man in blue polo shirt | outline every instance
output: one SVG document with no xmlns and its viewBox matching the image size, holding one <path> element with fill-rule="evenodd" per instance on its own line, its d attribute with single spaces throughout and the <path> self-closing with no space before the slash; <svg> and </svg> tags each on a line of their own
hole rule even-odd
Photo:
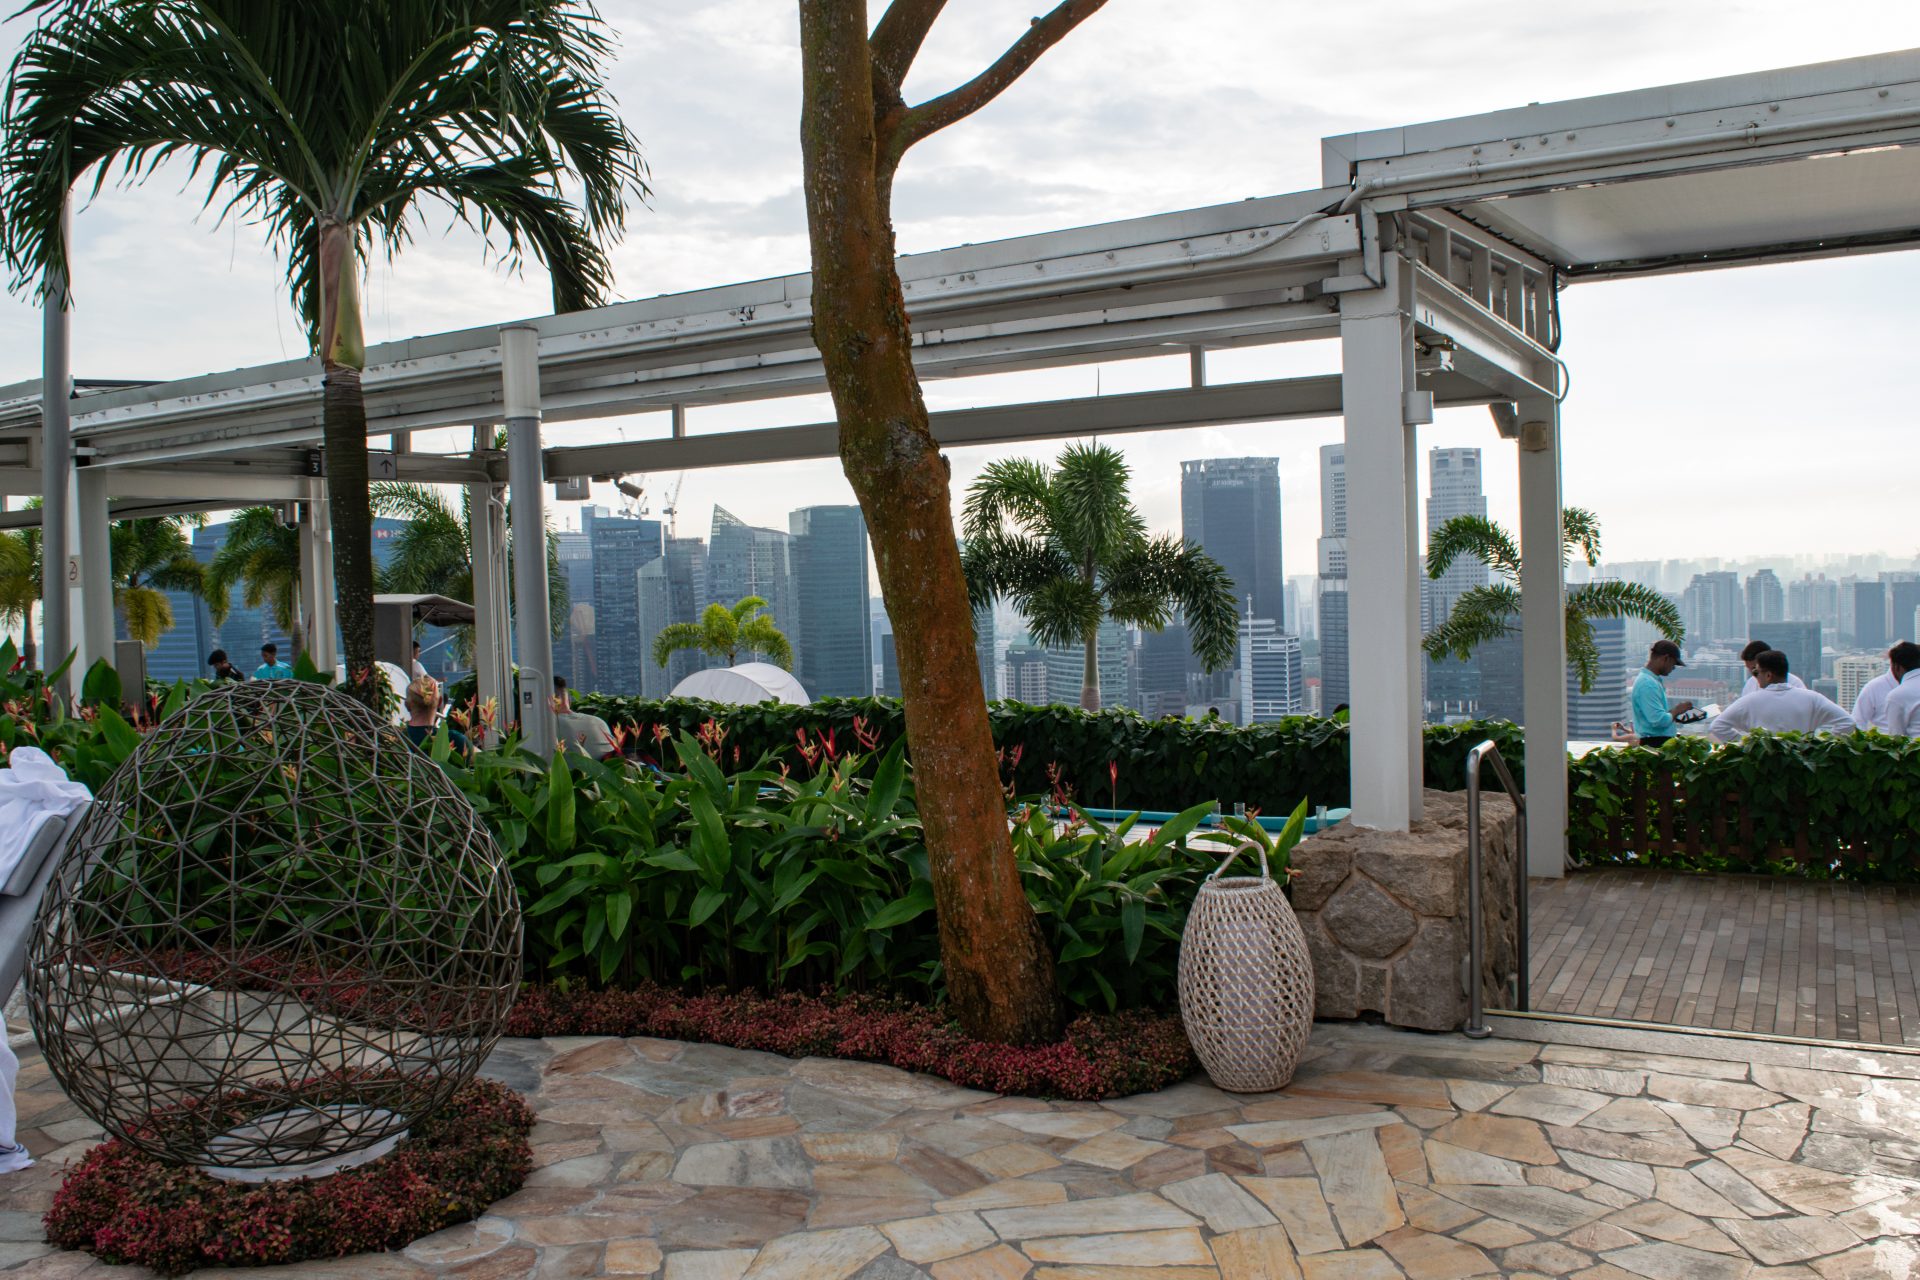
<svg viewBox="0 0 1920 1280">
<path fill-rule="evenodd" d="M 1663 639 L 1653 643 L 1647 664 L 1637 676 L 1632 689 L 1631 702 L 1634 732 L 1641 745 L 1658 748 L 1676 734 L 1674 715 L 1691 709 L 1692 703 L 1684 702 L 1669 708 L 1664 681 L 1675 668 L 1684 665 L 1679 647 L 1672 641 Z"/>
<path fill-rule="evenodd" d="M 262 663 L 256 670 L 252 678 L 259 680 L 290 679 L 294 676 L 293 668 L 288 664 L 280 662 L 277 657 L 277 646 L 272 643 L 266 643 L 261 648 Z"/>
</svg>

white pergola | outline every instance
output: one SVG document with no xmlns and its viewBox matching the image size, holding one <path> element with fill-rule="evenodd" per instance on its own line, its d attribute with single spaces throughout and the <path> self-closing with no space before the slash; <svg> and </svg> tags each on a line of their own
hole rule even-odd
<svg viewBox="0 0 1920 1280">
<path fill-rule="evenodd" d="M 1920 51 L 1908 51 L 1330 138 L 1323 142 L 1324 188 L 910 256 L 899 261 L 924 380 L 1189 352 L 1190 384 L 1178 389 L 935 412 L 932 427 L 944 445 L 992 444 L 1087 434 L 1343 416 L 1346 442 L 1354 822 L 1399 830 L 1421 815 L 1417 432 L 1439 406 L 1488 405 L 1500 435 L 1515 442 L 1521 503 L 1530 870 L 1560 874 L 1566 806 L 1564 602 L 1561 561 L 1559 289 L 1584 280 L 1910 247 L 1920 242 Z M 809 276 L 798 274 L 374 346 L 365 378 L 369 435 L 395 437 L 376 474 L 468 486 L 486 525 L 475 546 L 481 689 L 506 694 L 506 489 L 515 491 L 514 516 L 539 523 L 544 481 L 834 456 L 833 422 L 690 434 L 687 409 L 822 392 L 825 378 L 809 337 Z M 77 645 L 82 665 L 112 653 L 106 530 L 110 517 L 269 502 L 297 503 L 317 661 L 334 661 L 317 366 L 301 360 L 142 386 L 83 384 L 43 407 L 42 386 L 67 384 L 62 316 L 50 312 L 47 378 L 0 390 L 0 492 L 65 494 L 66 529 L 49 532 L 49 572 L 68 584 L 68 608 L 47 610 L 48 650 Z M 1207 351 L 1314 339 L 1341 343 L 1341 374 L 1212 385 Z M 544 423 L 664 411 L 658 438 L 578 447 L 541 439 Z M 522 712 L 545 708 L 545 626 L 522 634 Z M 456 453 L 410 452 L 408 432 L 470 427 L 475 447 Z M 535 554 L 516 589 L 545 601 L 544 562 Z M 485 447 L 502 420 L 513 437 L 505 455 Z"/>
</svg>

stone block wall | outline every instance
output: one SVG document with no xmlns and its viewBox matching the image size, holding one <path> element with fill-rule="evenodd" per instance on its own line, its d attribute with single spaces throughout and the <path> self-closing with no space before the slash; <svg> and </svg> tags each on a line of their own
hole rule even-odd
<svg viewBox="0 0 1920 1280">
<path fill-rule="evenodd" d="M 1408 832 L 1386 832 L 1344 824 L 1303 840 L 1293 853 L 1292 904 L 1305 932 L 1315 968 L 1317 1017 L 1342 1019 L 1377 1013 L 1390 1025 L 1448 1031 L 1461 1025 L 1467 1014 L 1468 902 L 1466 793 L 1426 791 L 1424 817 Z M 1515 809 L 1504 794 L 1490 794 L 1482 799 L 1485 944 L 1483 976 L 1488 1007 L 1501 1007 L 1516 967 L 1517 937 L 1514 876 L 1518 857 Z"/>
</svg>

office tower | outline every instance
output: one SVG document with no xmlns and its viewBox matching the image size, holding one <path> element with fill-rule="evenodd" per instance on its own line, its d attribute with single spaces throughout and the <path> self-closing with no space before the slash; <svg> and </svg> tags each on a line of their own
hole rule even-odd
<svg viewBox="0 0 1920 1280">
<path fill-rule="evenodd" d="M 1764 623 L 1784 620 L 1786 616 L 1785 590 L 1772 569 L 1762 568 L 1745 580 L 1745 603 L 1749 628 L 1755 628 Z"/>
<path fill-rule="evenodd" d="M 1100 706 L 1105 707 L 1127 707 L 1136 705 L 1137 698 L 1133 686 L 1133 631 L 1108 617 L 1101 622 L 1096 638 L 1095 656 L 1100 686 Z M 1049 696 L 1051 701 L 1079 705 L 1084 682 L 1085 644 L 1076 640 L 1070 644 L 1046 646 Z"/>
<path fill-rule="evenodd" d="M 1569 738 L 1581 740 L 1609 740 L 1613 723 L 1629 720 L 1629 669 L 1626 642 L 1626 619 L 1601 617 L 1591 622 L 1598 658 L 1598 672 L 1590 689 L 1582 693 L 1577 672 L 1570 665 L 1567 685 Z"/>
<path fill-rule="evenodd" d="M 1763 630 L 1756 628 L 1755 638 L 1763 639 L 1773 648 L 1788 656 L 1790 673 L 1797 674 L 1808 686 L 1823 675 L 1821 625 L 1817 622 L 1780 622 L 1768 623 Z"/>
<path fill-rule="evenodd" d="M 1852 583 L 1852 641 L 1855 647 L 1866 649 L 1886 649 L 1891 645 L 1890 635 L 1887 585 L 1878 581 Z"/>
<path fill-rule="evenodd" d="M 1517 724 L 1524 722 L 1524 705 L 1521 638 L 1517 624 L 1511 634 L 1491 639 L 1477 646 L 1475 653 L 1480 673 L 1478 717 L 1490 720 L 1507 720 Z"/>
<path fill-rule="evenodd" d="M 1189 675 L 1192 660 L 1189 632 L 1183 623 L 1174 623 L 1160 631 L 1143 632 L 1138 652 L 1137 677 L 1140 711 L 1151 718 L 1169 715 L 1185 715 L 1191 702 Z"/>
<path fill-rule="evenodd" d="M 872 652 L 865 603 L 869 598 L 867 539 L 861 510 L 857 505 L 807 506 L 789 515 L 789 554 L 794 630 L 787 635 L 795 651 L 794 673 L 813 698 L 865 696 L 871 685 Z"/>
<path fill-rule="evenodd" d="M 1839 582 L 1822 575 L 1809 575 L 1786 585 L 1786 616 L 1788 620 L 1817 621 L 1822 624 L 1824 634 L 1839 635 L 1843 632 L 1840 615 L 1841 595 Z"/>
<path fill-rule="evenodd" d="M 592 690 L 590 650 L 592 638 L 592 558 L 590 541 L 582 531 L 562 530 L 555 534 L 560 575 L 567 587 L 569 603 L 565 627 L 553 643 L 555 673 L 568 680 L 570 687 L 577 690 Z"/>
<path fill-rule="evenodd" d="M 786 532 L 747 525 L 728 510 L 715 505 L 708 548 L 708 581 L 707 602 L 717 602 L 730 607 L 750 595 L 767 600 L 767 611 L 781 631 L 792 641 L 795 629 L 791 593 L 790 535 Z"/>
<path fill-rule="evenodd" d="M 1272 620 L 1283 630 L 1286 624 L 1285 579 L 1282 570 L 1281 496 L 1278 458 L 1248 457 L 1183 461 L 1181 488 L 1182 536 L 1186 542 L 1200 546 L 1228 572 L 1237 599 L 1244 603 L 1251 595 L 1253 616 Z"/>
<path fill-rule="evenodd" d="M 1469 516 L 1486 517 L 1487 506 L 1482 483 L 1482 454 L 1478 448 L 1433 448 L 1429 450 L 1429 493 L 1427 507 L 1427 531 L 1430 539 L 1449 520 Z M 1469 714 L 1478 703 L 1480 679 L 1477 658 L 1448 657 L 1427 662 L 1424 674 L 1428 719 L 1439 720 L 1450 714 Z M 1459 596 L 1488 583 L 1490 570 L 1475 557 L 1458 558 L 1440 579 L 1421 578 L 1423 606 L 1422 628 L 1429 631 L 1447 621 Z"/>
<path fill-rule="evenodd" d="M 1888 644 L 1901 640 L 1913 638 L 1916 612 L 1920 612 L 1920 579 L 1909 573 L 1882 574 L 1888 601 Z"/>
<path fill-rule="evenodd" d="M 1747 633 L 1745 599 L 1738 575 L 1729 571 L 1695 573 L 1683 596 L 1682 610 L 1688 645 L 1700 645 L 1720 641 L 1743 641 Z"/>
<path fill-rule="evenodd" d="M 884 686 L 880 662 L 883 637 L 891 633 L 891 623 L 885 611 L 883 600 L 880 596 L 872 596 L 869 600 L 869 626 L 871 651 L 874 663 L 871 675 L 871 690 L 880 691 Z"/>
<path fill-rule="evenodd" d="M 1320 449 L 1321 511 L 1322 533 L 1317 546 L 1318 591 L 1317 604 L 1321 675 L 1321 698 L 1326 714 L 1350 702 L 1346 544 L 1346 487 L 1344 443 L 1326 445 Z"/>
<path fill-rule="evenodd" d="M 1271 620 L 1260 618 L 1243 618 L 1240 629 L 1239 646 L 1240 659 L 1239 686 L 1241 694 L 1238 723 L 1245 724 L 1272 722 L 1304 713 L 1304 696 L 1300 638 L 1283 632 Z"/>
<path fill-rule="evenodd" d="M 1842 707 L 1851 711 L 1865 685 L 1888 671 L 1888 663 L 1885 657 L 1878 655 L 1845 655 L 1835 659 L 1836 699 Z"/>
<path fill-rule="evenodd" d="M 975 608 L 973 612 L 976 658 L 979 668 L 985 700 L 992 701 L 1000 697 L 999 688 L 997 634 L 993 607 L 990 603 Z"/>
<path fill-rule="evenodd" d="M 603 692 L 631 695 L 641 693 L 644 667 L 651 664 L 652 633 L 642 634 L 639 604 L 639 570 L 664 554 L 664 527 L 660 521 L 630 516 L 613 516 L 593 507 L 582 512 L 583 529 L 589 544 L 593 585 L 593 688 Z"/>
<path fill-rule="evenodd" d="M 1049 690 L 1047 650 L 1029 643 L 1009 647 L 1007 658 L 1009 697 L 1014 700 L 1032 705 L 1045 705 L 1050 701 Z M 1077 701 L 1079 684 L 1076 678 L 1073 698 Z"/>
<path fill-rule="evenodd" d="M 1309 603 L 1312 591 L 1312 580 L 1294 576 L 1287 580 L 1284 593 L 1284 612 L 1290 630 L 1304 641 L 1317 638 L 1313 613 Z"/>
<path fill-rule="evenodd" d="M 644 564 L 638 571 L 638 613 L 642 650 L 641 693 L 647 698 L 663 698 L 695 671 L 724 664 L 724 660 L 691 648 L 672 654 L 664 668 L 653 660 L 653 640 L 668 624 L 698 622 L 706 595 L 706 546 L 699 538 L 667 538 L 664 554 Z"/>
<path fill-rule="evenodd" d="M 897 698 L 902 696 L 902 688 L 893 631 L 887 630 L 880 638 L 881 675 L 880 686 L 880 696 Z"/>
</svg>

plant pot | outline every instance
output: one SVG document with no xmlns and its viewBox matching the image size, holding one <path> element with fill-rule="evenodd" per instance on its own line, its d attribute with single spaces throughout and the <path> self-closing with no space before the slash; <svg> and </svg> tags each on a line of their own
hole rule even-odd
<svg viewBox="0 0 1920 1280">
<path fill-rule="evenodd" d="M 1200 1062 L 1218 1088 L 1244 1094 L 1282 1089 L 1292 1078 L 1311 1031 L 1315 1002 L 1313 969 L 1304 934 L 1280 884 L 1267 874 L 1263 856 L 1262 876 L 1222 879 L 1218 870 L 1202 882 L 1184 928 L 1178 966 L 1179 1004 L 1186 1032 Z"/>
</svg>

